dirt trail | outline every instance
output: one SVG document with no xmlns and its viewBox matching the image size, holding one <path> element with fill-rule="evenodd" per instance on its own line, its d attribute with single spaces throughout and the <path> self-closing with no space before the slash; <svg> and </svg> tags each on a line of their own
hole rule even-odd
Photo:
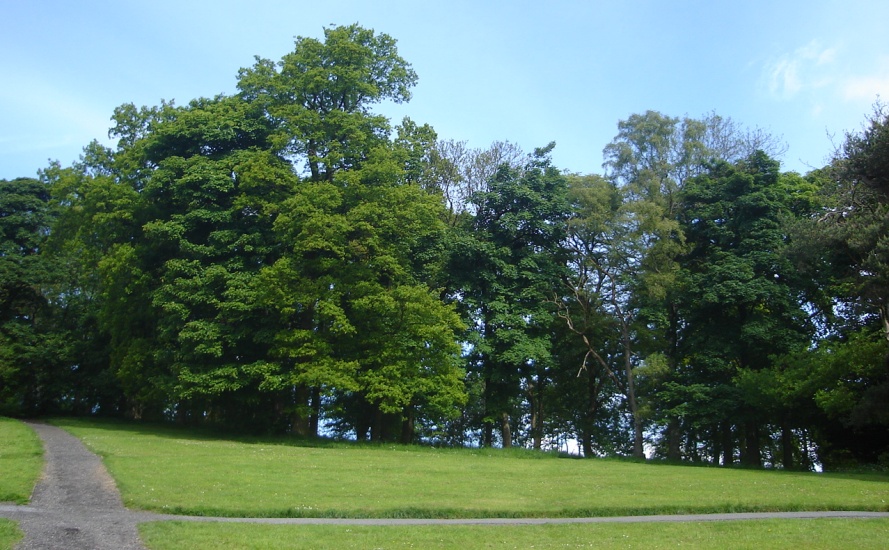
<svg viewBox="0 0 889 550">
<path fill-rule="evenodd" d="M 889 512 L 798 512 L 674 515 L 582 518 L 476 519 L 444 520 L 412 519 L 235 518 L 216 518 L 168 515 L 128 510 L 123 506 L 119 492 L 99 457 L 88 450 L 79 439 L 59 428 L 42 423 L 28 422 L 43 441 L 45 463 L 43 475 L 36 487 L 29 506 L 0 505 L 0 516 L 18 521 L 25 535 L 16 550 L 50 549 L 55 550 L 120 550 L 145 549 L 138 536 L 137 525 L 142 522 L 172 520 L 210 522 L 233 522 L 304 525 L 314 524 L 355 525 L 481 525 L 565 523 L 612 523 L 714 521 L 766 519 L 862 518 L 889 517 Z"/>
<path fill-rule="evenodd" d="M 143 549 L 136 530 L 137 518 L 123 506 L 119 492 L 99 457 L 87 450 L 79 439 L 56 427 L 38 423 L 27 423 L 42 439 L 45 451 L 45 464 L 42 478 L 36 486 L 29 506 L 22 508 L 16 519 L 25 533 L 25 538 L 16 548 L 21 550 L 44 549 L 96 550 L 101 549 Z"/>
</svg>

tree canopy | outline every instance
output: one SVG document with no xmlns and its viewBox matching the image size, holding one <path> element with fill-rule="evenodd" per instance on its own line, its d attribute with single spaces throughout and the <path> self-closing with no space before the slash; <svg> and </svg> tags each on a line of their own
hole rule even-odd
<svg viewBox="0 0 889 550">
<path fill-rule="evenodd" d="M 602 174 L 578 174 L 552 166 L 553 142 L 529 152 L 506 140 L 478 148 L 439 137 L 431 126 L 407 118 L 394 124 L 373 109 L 383 102 L 407 102 L 418 79 L 390 36 L 356 25 L 324 28 L 323 38 L 297 37 L 293 50 L 277 61 L 260 58 L 238 73 L 237 93 L 150 106 L 120 105 L 112 115 L 114 147 L 88 143 L 79 162 L 65 167 L 52 162 L 35 178 L 0 182 L 0 412 L 7 414 L 95 414 L 216 426 L 226 429 L 439 444 L 574 450 L 587 456 L 628 455 L 733 465 L 834 469 L 889 462 L 889 114 L 878 103 L 859 132 L 850 132 L 830 164 L 804 175 L 780 170 L 781 140 L 711 112 L 697 119 L 647 111 L 618 122 Z"/>
</svg>

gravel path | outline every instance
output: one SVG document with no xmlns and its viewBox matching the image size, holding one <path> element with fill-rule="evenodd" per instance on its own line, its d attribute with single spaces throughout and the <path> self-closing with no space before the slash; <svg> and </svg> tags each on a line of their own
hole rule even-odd
<svg viewBox="0 0 889 550">
<path fill-rule="evenodd" d="M 86 448 L 79 439 L 56 427 L 39 423 L 28 423 L 43 440 L 45 465 L 43 475 L 32 496 L 30 506 L 0 505 L 0 516 L 18 521 L 26 537 L 15 549 L 116 550 L 145 549 L 138 538 L 137 525 L 142 522 L 172 520 L 210 522 L 233 522 L 304 525 L 313 524 L 363 525 L 457 525 L 538 524 L 712 521 L 766 519 L 863 518 L 889 518 L 889 512 L 795 512 L 679 515 L 580 518 L 474 519 L 444 520 L 407 519 L 241 518 L 216 518 L 169 515 L 127 510 L 123 506 L 119 492 L 100 459 Z"/>
<path fill-rule="evenodd" d="M 102 549 L 117 549 L 124 550 L 144 548 L 139 539 L 136 527 L 138 519 L 124 508 L 118 490 L 98 456 L 88 451 L 79 439 L 56 427 L 38 423 L 27 423 L 42 439 L 45 451 L 44 472 L 33 493 L 30 506 L 17 508 L 7 516 L 18 521 L 26 536 L 17 548 L 22 550 L 43 549 L 97 550 Z"/>
</svg>

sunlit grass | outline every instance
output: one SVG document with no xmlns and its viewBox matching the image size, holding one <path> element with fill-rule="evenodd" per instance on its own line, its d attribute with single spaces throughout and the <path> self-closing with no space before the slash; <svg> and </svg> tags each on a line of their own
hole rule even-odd
<svg viewBox="0 0 889 550">
<path fill-rule="evenodd" d="M 669 548 L 798 549 L 834 549 L 838 548 L 883 549 L 889 540 L 889 520 L 816 519 L 640 524 L 572 524 L 472 526 L 462 525 L 436 526 L 366 526 L 218 524 L 171 522 L 142 524 L 139 529 L 144 541 L 153 550 L 238 548 L 275 549 L 359 549 L 376 548 L 397 549 L 420 548 L 427 549 L 524 548 L 531 549 L 598 548 Z"/>
<path fill-rule="evenodd" d="M 297 446 L 273 440 L 247 442 L 200 436 L 190 432 L 133 425 L 67 420 L 57 422 L 83 439 L 89 447 L 103 456 L 129 507 L 194 515 L 273 517 L 555 517 L 710 512 L 828 510 L 889 510 L 889 477 L 882 475 L 836 475 L 661 465 L 609 460 L 580 460 L 549 457 L 534 453 L 425 449 L 404 446 L 308 445 Z"/>
<path fill-rule="evenodd" d="M 23 534 L 15 522 L 0 517 L 0 550 L 7 550 L 12 549 L 17 542 L 23 538 Z"/>
<path fill-rule="evenodd" d="M 19 504 L 26 504 L 41 473 L 43 462 L 43 448 L 37 435 L 27 426 L 19 421 L 0 416 L 0 502 L 9 502 Z"/>
</svg>

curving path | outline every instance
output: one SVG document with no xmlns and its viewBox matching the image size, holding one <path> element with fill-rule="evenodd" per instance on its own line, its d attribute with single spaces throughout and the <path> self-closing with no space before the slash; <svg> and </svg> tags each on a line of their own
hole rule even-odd
<svg viewBox="0 0 889 550">
<path fill-rule="evenodd" d="M 27 423 L 42 439 L 45 450 L 45 462 L 43 476 L 36 486 L 29 506 L 10 506 L 0 510 L 0 514 L 19 522 L 26 538 L 16 547 L 23 550 L 40 549 L 143 549 L 136 528 L 138 517 L 124 508 L 118 490 L 99 457 L 87 450 L 80 440 L 59 428 L 39 423 Z"/>
<path fill-rule="evenodd" d="M 18 521 L 26 536 L 16 549 L 115 550 L 144 549 L 137 532 L 137 524 L 150 521 L 177 520 L 211 522 L 238 522 L 305 525 L 311 524 L 370 525 L 472 524 L 479 525 L 511 524 L 622 523 L 745 520 L 756 519 L 869 518 L 878 517 L 889 518 L 889 512 L 800 512 L 677 515 L 579 518 L 475 519 L 444 520 L 412 519 L 236 518 L 216 518 L 169 515 L 128 510 L 123 505 L 118 490 L 98 456 L 87 450 L 80 440 L 62 429 L 45 424 L 28 422 L 44 442 L 44 471 L 28 506 L 0 505 L 0 516 Z"/>
</svg>

